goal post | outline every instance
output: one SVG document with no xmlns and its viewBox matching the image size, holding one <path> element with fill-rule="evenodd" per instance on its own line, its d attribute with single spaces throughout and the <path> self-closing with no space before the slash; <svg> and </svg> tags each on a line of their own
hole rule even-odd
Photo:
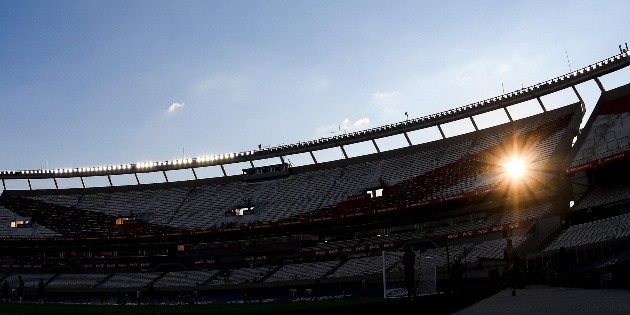
<svg viewBox="0 0 630 315">
<path fill-rule="evenodd" d="M 408 293 L 405 283 L 403 268 L 403 258 L 404 252 L 398 251 L 382 251 L 382 272 L 383 296 L 385 299 L 392 298 L 406 298 Z M 437 294 L 437 286 L 436 267 L 434 263 L 429 259 L 424 258 L 416 251 L 415 270 L 415 277 L 416 295 L 424 295 Z"/>
</svg>

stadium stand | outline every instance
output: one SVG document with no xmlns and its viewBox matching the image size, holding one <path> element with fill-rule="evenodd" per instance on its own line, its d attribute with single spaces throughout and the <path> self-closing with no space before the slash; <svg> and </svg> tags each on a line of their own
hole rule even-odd
<svg viewBox="0 0 630 315">
<path fill-rule="evenodd" d="M 382 256 L 383 251 L 401 252 L 410 245 L 416 254 L 418 271 L 435 266 L 439 291 L 450 291 L 451 264 L 462 258 L 469 279 L 490 279 L 492 271 L 500 270 L 505 238 L 511 238 L 523 255 L 530 281 L 554 281 L 550 274 L 561 246 L 571 251 L 575 284 L 592 278 L 593 273 L 614 270 L 618 279 L 628 276 L 617 269 L 627 265 L 629 212 L 628 179 L 618 171 L 629 158 L 628 141 L 630 134 L 630 85 L 603 92 L 584 128 L 580 130 L 585 105 L 580 101 L 513 121 L 456 136 L 350 158 L 295 167 L 284 164 L 278 174 L 256 173 L 256 167 L 235 175 L 175 182 L 87 188 L 10 190 L 5 187 L 0 198 L 1 279 L 15 283 L 18 275 L 23 276 L 27 286 L 34 287 L 41 277 L 45 282 L 48 293 L 63 301 L 70 293 L 97 296 L 103 293 L 134 292 L 152 285 L 163 298 L 174 290 L 213 292 L 200 297 L 210 304 L 220 291 L 258 290 L 312 288 L 316 283 L 336 287 L 340 284 L 348 286 L 364 276 L 378 280 L 385 272 L 399 273 L 402 267 L 399 255 Z M 621 54 L 573 73 L 488 100 L 419 119 L 343 136 L 261 150 L 250 155 L 235 154 L 235 160 L 285 155 L 397 134 L 461 117 L 472 120 L 475 113 L 507 106 L 586 81 L 630 64 L 627 54 Z M 502 166 L 514 146 L 527 163 L 527 176 L 518 181 L 511 179 Z M 0 176 L 4 181 L 33 174 L 34 178 L 56 178 L 49 172 L 3 171 Z M 83 176 L 92 170 L 73 170 L 61 176 Z M 179 163 L 157 166 L 156 172 L 178 167 Z"/>
</svg>

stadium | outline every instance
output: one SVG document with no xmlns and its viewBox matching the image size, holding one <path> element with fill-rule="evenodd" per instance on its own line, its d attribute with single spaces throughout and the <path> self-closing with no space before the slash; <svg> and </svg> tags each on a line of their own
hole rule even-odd
<svg viewBox="0 0 630 315">
<path fill-rule="evenodd" d="M 417 300 L 444 297 L 461 298 L 467 292 L 495 292 L 506 287 L 503 257 L 506 239 L 512 239 L 523 259 L 519 286 L 537 284 L 591 288 L 624 288 L 629 284 L 630 184 L 625 168 L 630 154 L 630 84 L 606 88 L 599 79 L 630 66 L 629 50 L 620 48 L 620 53 L 566 74 L 521 89 L 453 109 L 376 128 L 250 151 L 145 163 L 56 169 L 0 170 L 3 191 L 0 200 L 0 282 L 8 282 L 10 290 L 3 297 L 7 303 L 141 305 L 189 305 L 268 304 L 322 300 L 404 300 L 408 293 L 403 280 L 402 253 L 409 248 L 415 253 L 415 284 Z M 596 104 L 585 104 L 576 86 L 584 84 L 596 85 L 600 93 Z M 545 104 L 543 97 L 567 90 L 575 99 L 567 104 Z M 455 122 L 470 124 L 472 131 L 450 137 L 442 126 Z M 521 104 L 537 109 L 537 114 L 513 120 L 511 107 Z M 477 126 L 487 113 L 502 114 L 504 122 L 484 129 Z M 558 271 L 559 250 L 567 250 L 571 267 L 565 279 Z M 430 130 L 440 134 L 437 140 L 420 143 L 412 141 L 411 134 Z M 370 148 L 370 152 L 356 156 L 348 155 L 347 148 L 359 144 Z M 317 157 L 323 151 L 337 151 L 341 158 L 323 162 Z M 385 150 L 380 141 L 397 137 L 402 146 Z M 310 164 L 293 165 L 294 156 L 308 157 Z M 25 292 L 20 298 L 16 292 L 19 277 L 24 281 Z M 161 182 L 143 182 L 144 175 L 160 176 Z M 107 185 L 89 186 L 92 178 L 101 178 Z M 44 282 L 45 296 L 36 290 L 40 280 Z M 187 175 L 188 179 L 174 181 L 172 174 Z M 586 117 L 586 106 L 594 106 L 591 115 Z"/>
</svg>

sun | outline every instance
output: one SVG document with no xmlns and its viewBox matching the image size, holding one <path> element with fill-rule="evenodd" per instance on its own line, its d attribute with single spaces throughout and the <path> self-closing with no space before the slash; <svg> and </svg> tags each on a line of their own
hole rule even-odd
<svg viewBox="0 0 630 315">
<path fill-rule="evenodd" d="M 511 177 L 515 179 L 523 177 L 524 174 L 526 170 L 526 166 L 524 161 L 520 158 L 518 157 L 512 157 L 509 161 L 503 164 L 503 166 L 507 174 Z"/>
</svg>

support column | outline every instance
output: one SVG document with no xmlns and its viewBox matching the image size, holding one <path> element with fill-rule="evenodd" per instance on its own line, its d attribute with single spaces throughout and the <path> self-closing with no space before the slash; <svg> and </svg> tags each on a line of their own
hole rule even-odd
<svg viewBox="0 0 630 315">
<path fill-rule="evenodd" d="M 138 177 L 137 173 L 134 173 L 135 178 L 138 185 L 140 185 L 139 177 Z"/>
<path fill-rule="evenodd" d="M 443 139 L 444 139 L 446 138 L 444 133 L 440 125 L 437 125 L 438 128 L 441 134 Z"/>
<path fill-rule="evenodd" d="M 4 177 L 2 180 L 3 188 L 3 190 L 6 190 L 6 185 Z"/>
<path fill-rule="evenodd" d="M 380 150 L 378 146 L 375 141 L 375 139 L 371 139 L 371 140 L 373 144 L 376 149 L 377 153 L 380 153 Z"/>
<path fill-rule="evenodd" d="M 346 160 L 347 158 L 348 160 L 348 157 L 344 148 L 343 145 L 340 145 L 340 148 Z"/>
<path fill-rule="evenodd" d="M 220 164 L 221 169 L 224 176 L 227 176 L 227 173 L 226 172 L 223 164 Z"/>
<path fill-rule="evenodd" d="M 167 175 L 164 169 L 162 172 L 166 182 L 169 182 Z"/>
<path fill-rule="evenodd" d="M 29 190 L 32 190 L 31 182 L 30 178 L 28 179 L 27 180 L 29 186 Z"/>
<path fill-rule="evenodd" d="M 191 168 L 194 178 L 196 181 L 198 179 L 195 171 L 194 168 Z"/>
<path fill-rule="evenodd" d="M 539 97 L 537 97 L 537 99 L 539 103 L 543 110 L 543 112 L 546 112 L 546 109 L 542 102 L 541 98 Z"/>
<path fill-rule="evenodd" d="M 581 104 L 582 111 L 583 113 L 586 112 L 585 104 L 583 100 L 577 90 L 575 86 L 573 84 L 572 88 L 575 93 L 577 96 Z"/>
<path fill-rule="evenodd" d="M 475 121 L 474 120 L 473 116 L 471 116 L 469 117 L 476 131 L 480 131 L 479 130 L 477 126 Z"/>
<path fill-rule="evenodd" d="M 602 93 L 606 91 L 605 90 L 601 82 L 598 77 L 595 77 L 594 79 L 597 84 L 599 88 Z"/>
<path fill-rule="evenodd" d="M 58 189 L 58 185 L 57 181 L 55 177 L 53 177 L 53 179 L 56 189 Z"/>
<path fill-rule="evenodd" d="M 504 111 L 505 111 L 511 123 L 513 120 L 507 108 L 508 107 L 504 107 Z"/>
<path fill-rule="evenodd" d="M 318 163 L 312 151 L 309 152 L 312 158 L 312 159 L 316 165 Z"/>
<path fill-rule="evenodd" d="M 403 133 L 406 139 L 409 146 L 412 146 L 412 144 L 408 135 L 407 132 L 405 132 Z"/>
<path fill-rule="evenodd" d="M 81 183 L 83 188 L 86 188 L 83 177 L 80 177 Z"/>
<path fill-rule="evenodd" d="M 112 186 L 113 188 L 112 180 L 111 179 L 111 175 L 107 175 L 108 180 L 111 188 Z"/>
</svg>

